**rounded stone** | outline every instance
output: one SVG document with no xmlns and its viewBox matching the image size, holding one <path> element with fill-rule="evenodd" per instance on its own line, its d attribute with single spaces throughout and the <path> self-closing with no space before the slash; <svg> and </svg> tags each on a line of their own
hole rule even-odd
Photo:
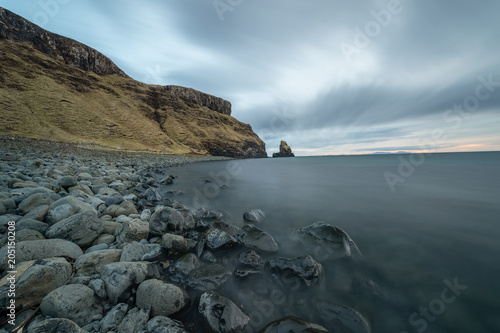
<svg viewBox="0 0 500 333">
<path fill-rule="evenodd" d="M 151 306 L 152 316 L 169 316 L 178 312 L 189 305 L 190 301 L 186 291 L 175 285 L 156 279 L 143 281 L 139 286 L 137 292 L 137 306 L 143 308 L 147 306 Z"/>
</svg>

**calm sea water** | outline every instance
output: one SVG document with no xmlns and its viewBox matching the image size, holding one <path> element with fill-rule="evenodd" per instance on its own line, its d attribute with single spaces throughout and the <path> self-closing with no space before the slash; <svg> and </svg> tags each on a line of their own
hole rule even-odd
<svg viewBox="0 0 500 333">
<path fill-rule="evenodd" d="M 177 183 L 167 190 L 184 189 L 184 194 L 175 198 L 195 208 L 200 206 L 223 210 L 227 224 L 243 225 L 242 215 L 245 211 L 258 208 L 266 212 L 267 218 L 258 226 L 272 235 L 280 246 L 279 256 L 291 257 L 306 254 L 297 251 L 288 234 L 291 229 L 306 226 L 316 221 L 324 221 L 340 227 L 350 235 L 366 258 L 361 264 L 345 261 L 325 263 L 325 285 L 287 296 L 287 305 L 275 304 L 270 308 L 242 288 L 228 290 L 232 297 L 246 304 L 245 310 L 251 313 L 256 326 L 291 313 L 307 320 L 319 321 L 314 312 L 314 301 L 324 299 L 355 308 L 368 319 L 374 332 L 500 332 L 500 153 L 458 153 L 425 155 L 423 160 L 411 155 L 389 155 L 306 157 L 286 159 L 265 159 L 202 163 L 166 170 L 178 177 Z M 367 278 L 374 283 L 369 288 L 358 282 Z M 221 189 L 216 184 L 227 183 L 229 187 Z M 393 188 L 388 184 L 387 175 L 393 183 Z"/>
</svg>

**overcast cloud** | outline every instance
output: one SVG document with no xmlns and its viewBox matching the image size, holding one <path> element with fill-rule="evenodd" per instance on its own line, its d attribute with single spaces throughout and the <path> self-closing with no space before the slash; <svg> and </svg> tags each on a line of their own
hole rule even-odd
<svg viewBox="0 0 500 333">
<path fill-rule="evenodd" d="M 493 0 L 376 0 L 372 1 L 240 0 L 203 1 L 199 0 L 166 1 L 96 0 L 42 0 L 38 1 L 2 0 L 0 5 L 56 33 L 73 38 L 97 49 L 107 55 L 130 76 L 145 83 L 182 85 L 225 98 L 233 104 L 233 116 L 251 125 L 266 143 L 269 153 L 276 151 L 280 140 L 286 140 L 299 155 L 310 155 L 430 150 L 435 151 L 500 150 L 500 2 Z"/>
</svg>

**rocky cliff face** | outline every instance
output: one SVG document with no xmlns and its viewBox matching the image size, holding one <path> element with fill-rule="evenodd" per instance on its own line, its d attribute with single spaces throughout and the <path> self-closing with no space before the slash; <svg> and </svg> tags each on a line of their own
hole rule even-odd
<svg viewBox="0 0 500 333">
<path fill-rule="evenodd" d="M 267 156 L 264 142 L 255 134 L 250 126 L 231 117 L 231 104 L 223 99 L 188 88 L 173 86 L 158 86 L 148 85 L 131 79 L 110 60 L 96 50 L 75 41 L 46 31 L 24 19 L 0 7 L 0 114 L 2 118 L 0 133 L 32 137 L 59 141 L 93 143 L 114 147 L 151 150 L 181 154 L 194 154 L 251 158 Z"/>
<path fill-rule="evenodd" d="M 292 152 L 291 148 L 288 145 L 286 141 L 281 141 L 280 145 L 280 149 L 279 153 L 275 153 L 273 154 L 273 158 L 280 157 L 295 157 L 295 156 Z"/>
<path fill-rule="evenodd" d="M 0 38 L 20 42 L 28 42 L 36 49 L 44 53 L 64 61 L 86 71 L 92 71 L 100 75 L 110 74 L 127 77 L 128 76 L 108 58 L 94 49 L 76 41 L 47 31 L 25 19 L 5 9 L 0 7 Z"/>
</svg>

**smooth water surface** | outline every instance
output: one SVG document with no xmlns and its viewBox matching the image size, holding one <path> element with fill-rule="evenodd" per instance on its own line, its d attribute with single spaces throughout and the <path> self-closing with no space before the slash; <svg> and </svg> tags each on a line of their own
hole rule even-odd
<svg viewBox="0 0 500 333">
<path fill-rule="evenodd" d="M 318 320 L 311 305 L 317 299 L 325 299 L 355 308 L 368 319 L 374 332 L 500 332 L 500 198 L 500 152 L 486 153 L 460 153 L 417 155 L 386 155 L 307 157 L 276 159 L 243 160 L 194 164 L 166 170 L 179 178 L 168 190 L 183 189 L 185 193 L 174 198 L 194 208 L 203 207 L 224 211 L 227 224 L 243 225 L 243 212 L 257 207 L 268 214 L 259 227 L 272 235 L 280 246 L 279 256 L 293 257 L 301 255 L 290 240 L 289 231 L 320 220 L 340 227 L 350 235 L 364 255 L 365 260 L 361 263 L 326 261 L 325 266 L 325 285 L 287 296 L 287 306 L 280 303 L 266 308 L 266 301 L 252 300 L 241 290 L 228 291 L 236 298 L 244 298 L 256 326 L 291 313 L 308 320 Z M 391 190 L 386 175 L 401 177 Z M 359 282 L 364 276 L 370 282 L 368 287 Z M 411 160 L 414 164 L 413 169 L 407 165 Z M 221 189 L 222 183 L 230 186 Z"/>
</svg>

